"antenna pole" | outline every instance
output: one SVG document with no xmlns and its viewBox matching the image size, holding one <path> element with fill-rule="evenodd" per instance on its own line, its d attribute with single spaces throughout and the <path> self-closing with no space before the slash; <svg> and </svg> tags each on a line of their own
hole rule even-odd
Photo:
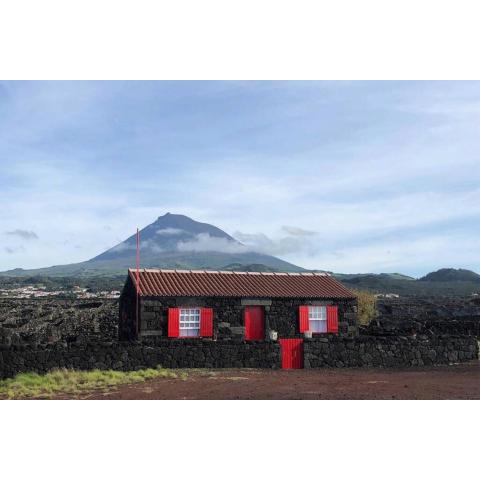
<svg viewBox="0 0 480 480">
<path fill-rule="evenodd" d="M 136 336 L 138 339 L 139 331 L 139 306 L 140 284 L 140 274 L 139 270 L 140 266 L 140 232 L 137 226 L 136 245 Z"/>
</svg>

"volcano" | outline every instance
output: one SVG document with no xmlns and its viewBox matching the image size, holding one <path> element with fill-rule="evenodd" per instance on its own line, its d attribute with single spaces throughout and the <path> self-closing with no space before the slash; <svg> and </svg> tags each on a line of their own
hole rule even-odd
<svg viewBox="0 0 480 480">
<path fill-rule="evenodd" d="M 196 221 L 184 215 L 167 213 L 140 231 L 141 268 L 148 268 L 259 271 L 274 271 L 297 272 L 304 270 L 299 267 L 276 257 L 253 251 L 216 226 Z M 32 270 L 16 269 L 3 273 L 18 276 L 30 275 L 71 276 L 115 275 L 126 273 L 128 268 L 134 268 L 136 263 L 136 234 L 88 261 L 74 264 L 56 266 Z"/>
</svg>

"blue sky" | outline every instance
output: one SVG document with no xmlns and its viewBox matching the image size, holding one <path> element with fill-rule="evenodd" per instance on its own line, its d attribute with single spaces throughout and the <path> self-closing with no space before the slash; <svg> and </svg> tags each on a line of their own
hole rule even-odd
<svg viewBox="0 0 480 480">
<path fill-rule="evenodd" d="M 82 261 L 101 253 L 168 211 L 216 225 L 255 249 L 269 253 L 305 267 L 345 272 L 400 272 L 417 276 L 441 267 L 463 267 L 480 271 L 480 82 L 189 82 L 0 82 L 0 270 L 18 267 L 31 268 Z"/>
</svg>

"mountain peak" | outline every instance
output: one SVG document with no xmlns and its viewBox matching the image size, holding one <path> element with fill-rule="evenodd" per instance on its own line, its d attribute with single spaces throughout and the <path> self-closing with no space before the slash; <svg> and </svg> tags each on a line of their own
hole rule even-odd
<svg viewBox="0 0 480 480">
<path fill-rule="evenodd" d="M 210 224 L 199 222 L 185 215 L 175 214 L 168 212 L 164 215 L 158 217 L 156 221 L 140 231 L 142 240 L 153 240 L 158 241 L 160 236 L 161 243 L 165 243 L 165 237 L 172 237 L 170 244 L 168 248 L 176 250 L 175 245 L 180 241 L 194 240 L 199 235 L 207 235 L 210 237 L 223 238 L 229 242 L 240 244 L 239 242 L 222 230 Z"/>
<path fill-rule="evenodd" d="M 147 267 L 220 269 L 227 265 L 234 264 L 246 265 L 257 264 L 263 264 L 267 268 L 272 268 L 278 270 L 297 271 L 302 269 L 275 257 L 249 251 L 244 245 L 219 228 L 207 223 L 199 222 L 185 215 L 168 212 L 162 216 L 159 216 L 156 221 L 140 230 L 140 252 L 142 266 Z M 131 266 L 135 264 L 136 235 L 132 235 L 128 239 L 89 261 L 96 265 L 103 264 Z"/>
<path fill-rule="evenodd" d="M 210 224 L 198 222 L 184 215 L 168 212 L 140 231 L 140 245 L 141 267 L 146 268 L 221 270 L 226 268 L 241 270 L 254 269 L 268 271 L 302 271 L 303 269 L 273 256 L 250 251 L 242 244 L 222 230 Z M 136 265 L 136 233 L 122 242 L 92 259 L 81 263 L 29 271 L 37 274 L 41 272 L 47 275 L 98 275 L 104 273 L 123 273 Z M 22 271 L 22 275 L 28 273 Z"/>
<path fill-rule="evenodd" d="M 154 257 L 158 259 L 163 254 L 194 252 L 244 253 L 246 249 L 242 244 L 222 230 L 210 224 L 198 222 L 184 215 L 174 214 L 168 212 L 140 231 L 140 248 L 142 258 Z M 97 261 L 131 257 L 135 254 L 136 246 L 136 235 L 133 235 L 126 240 L 91 260 Z"/>
</svg>

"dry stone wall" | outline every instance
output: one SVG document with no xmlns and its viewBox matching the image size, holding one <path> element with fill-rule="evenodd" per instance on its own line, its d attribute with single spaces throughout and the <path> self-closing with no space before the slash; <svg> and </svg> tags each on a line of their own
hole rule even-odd
<svg viewBox="0 0 480 480">
<path fill-rule="evenodd" d="M 166 340 L 149 343 L 129 342 L 100 343 L 80 345 L 59 345 L 36 348 L 24 347 L 0 348 L 0 378 L 7 378 L 21 372 L 33 372 L 43 373 L 56 368 L 64 368 L 85 370 L 96 369 L 111 369 L 125 371 L 161 366 L 167 368 L 280 368 L 280 348 L 278 343 L 268 342 L 249 342 L 223 341 L 175 339 L 167 341 Z"/>
<path fill-rule="evenodd" d="M 224 312 L 216 323 L 217 341 L 210 339 L 171 339 L 159 337 L 144 338 L 141 342 L 118 342 L 118 302 L 45 299 L 20 300 L 0 299 L 0 377 L 5 378 L 20 372 L 32 371 L 43 372 L 56 368 L 136 370 L 141 368 L 161 366 L 171 368 L 281 368 L 280 345 L 276 342 L 243 342 L 242 303 L 224 304 L 218 298 L 214 308 Z M 476 314 L 477 303 L 467 300 L 463 303 L 457 300 L 446 306 L 447 315 L 438 314 L 434 303 L 415 300 L 409 306 L 404 299 L 395 302 L 390 313 L 380 308 L 380 316 L 368 327 L 362 328 L 359 336 L 348 336 L 352 310 L 347 304 L 342 310 L 345 336 L 330 335 L 304 340 L 305 368 L 342 367 L 411 367 L 462 362 L 478 359 L 479 318 Z M 295 312 L 297 305 L 290 305 L 283 302 L 272 302 L 266 314 L 269 327 L 277 329 L 283 336 L 298 337 L 296 317 L 292 326 L 290 312 Z M 165 307 L 174 306 L 171 298 L 163 305 L 145 303 L 152 327 L 163 331 L 166 327 Z"/>
<path fill-rule="evenodd" d="M 471 335 L 480 337 L 480 298 L 476 297 L 452 298 L 432 298 L 404 297 L 397 299 L 382 299 L 377 302 L 378 317 L 366 327 L 361 327 L 359 332 L 365 335 L 386 336 L 408 335 L 409 336 L 418 334 L 431 335 L 449 334 L 454 335 Z"/>
<path fill-rule="evenodd" d="M 118 302 L 114 300 L 81 300 L 48 298 L 44 299 L 24 299 L 6 298 L 0 300 L 0 345 L 12 346 L 27 345 L 31 346 L 60 344 L 106 342 L 118 339 Z"/>
<path fill-rule="evenodd" d="M 336 337 L 314 340 L 304 340 L 304 360 L 305 368 L 335 367 L 411 367 L 455 363 L 478 359 L 479 351 L 477 339 L 472 336 L 443 335 L 437 336 L 420 335 L 416 337 L 394 337 L 360 336 L 354 339 Z"/>
<path fill-rule="evenodd" d="M 281 368 L 280 344 L 276 342 L 215 341 L 203 339 L 158 339 L 147 342 L 116 342 L 108 343 L 57 345 L 33 348 L 25 346 L 0 347 L 0 378 L 10 377 L 20 372 L 33 371 L 43 373 L 55 368 L 133 370 L 161 366 L 168 368 Z M 349 338 L 332 336 L 304 341 L 304 358 L 305 368 L 339 367 L 406 367 L 463 362 L 478 359 L 478 344 L 476 338 L 471 336 L 453 336 L 446 335 L 420 338 L 404 337 L 365 337 Z"/>
<path fill-rule="evenodd" d="M 176 297 L 167 297 L 163 298 L 142 298 L 140 311 L 141 325 L 140 331 L 150 333 L 160 337 L 167 336 L 168 326 L 168 308 L 173 307 L 209 307 L 214 309 L 214 337 L 221 340 L 243 339 L 245 334 L 244 325 L 244 309 L 250 300 L 235 298 L 224 298 L 212 297 L 198 298 Z M 277 298 L 269 300 L 256 300 L 252 304 L 263 305 L 265 316 L 265 333 L 268 337 L 268 330 L 272 330 L 278 333 L 279 338 L 288 338 L 303 337 L 299 330 L 298 312 L 301 305 L 327 305 L 334 304 L 339 306 L 339 336 L 353 336 L 357 334 L 356 319 L 356 300 L 335 300 L 313 301 L 309 299 L 299 299 Z M 122 340 L 129 339 L 134 329 L 129 325 L 133 316 L 125 315 L 126 320 L 122 321 L 121 332 Z M 121 300 L 121 305 L 129 299 L 126 298 Z"/>
</svg>

